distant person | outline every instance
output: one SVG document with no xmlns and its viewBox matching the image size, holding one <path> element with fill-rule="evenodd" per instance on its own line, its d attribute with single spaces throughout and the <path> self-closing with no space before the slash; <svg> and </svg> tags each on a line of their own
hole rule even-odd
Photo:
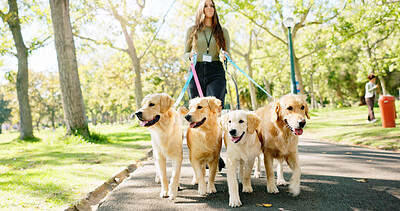
<svg viewBox="0 0 400 211">
<path fill-rule="evenodd" d="M 368 116 L 367 123 L 374 123 L 378 120 L 376 118 L 375 120 L 374 112 L 373 107 L 374 109 L 374 102 L 376 95 L 376 89 L 380 86 L 375 84 L 376 80 L 376 78 L 375 74 L 372 73 L 368 75 L 369 82 L 366 83 L 365 88 L 365 98 L 368 109 Z"/>
</svg>

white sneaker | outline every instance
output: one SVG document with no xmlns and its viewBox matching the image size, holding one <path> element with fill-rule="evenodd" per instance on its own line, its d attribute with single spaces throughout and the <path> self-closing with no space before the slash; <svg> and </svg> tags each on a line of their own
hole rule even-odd
<svg viewBox="0 0 400 211">
<path fill-rule="evenodd" d="M 366 120 L 367 125 L 368 123 L 372 123 L 370 122 L 372 121 Z"/>
<path fill-rule="evenodd" d="M 370 121 L 370 123 L 374 123 L 378 120 L 376 119 L 374 119 Z"/>
</svg>

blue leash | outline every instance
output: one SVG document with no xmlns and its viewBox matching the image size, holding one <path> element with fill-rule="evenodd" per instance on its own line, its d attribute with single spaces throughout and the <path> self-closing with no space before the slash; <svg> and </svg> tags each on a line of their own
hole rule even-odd
<svg viewBox="0 0 400 211">
<path fill-rule="evenodd" d="M 226 59 L 237 69 L 241 72 L 252 82 L 259 88 L 264 92 L 270 97 L 273 98 L 272 95 L 271 95 L 263 88 L 249 76 L 235 64 L 227 54 L 225 54 Z"/>
<path fill-rule="evenodd" d="M 193 76 L 193 72 L 191 70 L 190 73 L 186 82 L 180 94 L 175 102 L 174 107 L 177 107 L 182 99 L 185 93 L 185 92 L 189 85 L 191 80 L 192 80 Z M 194 61 L 193 62 L 195 67 L 197 61 L 197 57 L 198 56 L 194 57 Z"/>
</svg>

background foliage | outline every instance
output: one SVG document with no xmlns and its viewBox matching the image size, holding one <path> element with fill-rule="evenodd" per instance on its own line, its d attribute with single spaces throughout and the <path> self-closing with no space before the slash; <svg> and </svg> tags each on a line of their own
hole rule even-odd
<svg viewBox="0 0 400 211">
<path fill-rule="evenodd" d="M 299 28 L 294 36 L 294 46 L 305 93 L 313 108 L 320 108 L 327 105 L 340 107 L 358 104 L 363 97 L 367 74 L 373 72 L 377 74 L 384 93 L 398 97 L 400 76 L 399 66 L 400 52 L 399 2 L 350 0 L 334 1 L 299 1 L 223 0 L 216 3 L 222 25 L 229 30 L 231 39 L 231 54 L 234 61 L 245 71 L 252 70 L 253 78 L 276 98 L 290 92 L 290 66 L 287 45 L 287 34 L 281 23 L 282 18 L 291 14 L 295 16 Z M 145 1 L 143 10 L 135 3 L 128 1 L 119 3 L 97 0 L 71 0 L 71 21 L 73 25 L 78 56 L 79 69 L 87 116 L 92 123 L 128 121 L 130 114 L 137 109 L 137 98 L 133 60 L 129 56 L 126 39 L 124 35 L 123 26 L 130 32 L 137 51 L 140 57 L 140 77 L 143 95 L 159 92 L 169 93 L 175 100 L 184 85 L 189 64 L 183 61 L 183 40 L 187 28 L 194 23 L 194 15 L 198 2 L 181 0 L 156 2 Z M 60 91 L 57 71 L 37 68 L 30 70 L 30 96 L 34 124 L 37 129 L 45 127 L 54 128 L 63 122 Z M 31 1 L 19 0 L 23 34 L 30 52 L 39 46 L 45 46 L 54 41 L 47 1 Z M 15 52 L 13 44 L 3 16 L 0 22 L 1 33 L 0 52 L 0 74 L 5 77 L 0 81 L 1 91 L 11 110 L 10 123 L 16 124 L 18 120 L 18 107 L 16 99 L 15 83 L 17 66 L 8 61 Z M 240 99 L 243 109 L 253 109 L 248 80 L 235 70 L 233 66 L 228 66 L 238 83 Z M 269 102 L 267 96 L 259 90 L 255 89 L 256 108 Z M 230 79 L 226 105 L 236 104 L 236 93 Z M 114 10 L 127 16 L 122 18 L 129 21 L 124 23 L 115 16 Z M 0 11 L 7 12 L 6 0 L 0 0 Z M 187 93 L 180 104 L 187 105 Z M 158 13 L 152 12 L 159 3 Z M 167 14 L 167 8 L 172 5 L 171 11 Z"/>
</svg>

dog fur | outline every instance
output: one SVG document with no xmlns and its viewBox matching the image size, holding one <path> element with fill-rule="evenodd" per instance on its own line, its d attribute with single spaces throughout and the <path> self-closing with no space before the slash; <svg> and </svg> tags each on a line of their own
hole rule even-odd
<svg viewBox="0 0 400 211">
<path fill-rule="evenodd" d="M 143 127 L 147 127 L 151 135 L 151 139 L 153 150 L 156 160 L 156 171 L 157 169 L 156 180 L 161 180 L 161 189 L 160 198 L 168 197 L 172 200 L 176 198 L 179 185 L 179 180 L 183 156 L 182 143 L 183 137 L 181 117 L 174 108 L 172 108 L 174 101 L 169 95 L 163 93 L 161 94 L 155 94 L 147 95 L 143 100 L 140 109 L 135 114 L 141 122 L 139 123 Z M 166 170 L 166 158 L 172 159 L 172 174 L 169 186 L 168 185 Z"/>
<path fill-rule="evenodd" d="M 298 147 L 298 140 L 303 131 L 306 121 L 305 116 L 309 119 L 308 108 L 307 104 L 303 96 L 291 94 L 287 94 L 277 101 L 259 109 L 255 112 L 261 119 L 261 123 L 257 133 L 263 144 L 264 161 L 267 178 L 267 187 L 268 193 L 277 193 L 279 192 L 275 183 L 273 168 L 273 159 L 275 158 L 279 160 L 278 169 L 278 179 L 282 179 L 283 177 L 281 161 L 285 160 L 293 172 L 289 187 L 289 191 L 293 196 L 297 196 L 300 192 L 300 180 L 301 172 L 299 164 Z"/>
<path fill-rule="evenodd" d="M 239 165 L 244 167 L 244 170 L 241 166 L 239 172 L 243 172 L 242 176 L 243 192 L 249 193 L 253 192 L 251 185 L 251 175 L 255 159 L 258 156 L 262 153 L 261 144 L 256 133 L 255 132 L 261 121 L 259 117 L 253 113 L 241 110 L 237 110 L 226 114 L 221 117 L 221 123 L 224 133 L 224 142 L 227 149 L 227 178 L 229 190 L 229 206 L 234 207 L 242 206 L 239 195 L 238 184 L 236 174 Z M 244 165 L 240 165 L 241 162 Z"/>
<path fill-rule="evenodd" d="M 222 109 L 220 100 L 214 97 L 205 97 L 201 98 L 195 98 L 190 100 L 189 105 L 189 110 L 183 111 L 184 109 L 179 109 L 181 113 L 187 113 L 185 119 L 190 123 L 187 132 L 187 143 L 189 150 L 189 158 L 194 171 L 194 175 L 192 184 L 196 184 L 198 181 L 198 194 L 203 195 L 217 192 L 214 183 L 218 167 L 218 162 L 222 144 L 222 133 L 218 117 Z M 207 188 L 206 187 L 205 177 L 206 171 L 206 163 L 209 167 L 209 172 Z"/>
</svg>

